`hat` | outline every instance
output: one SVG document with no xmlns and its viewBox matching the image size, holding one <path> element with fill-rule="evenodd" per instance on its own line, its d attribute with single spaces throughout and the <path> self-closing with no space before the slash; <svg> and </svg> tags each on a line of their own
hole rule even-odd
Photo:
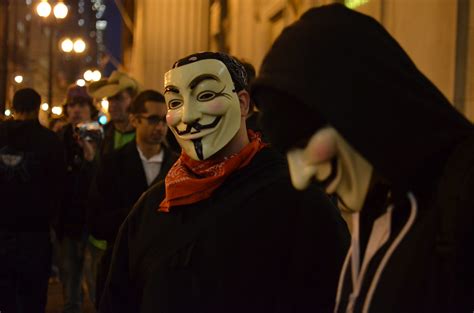
<svg viewBox="0 0 474 313">
<path fill-rule="evenodd" d="M 66 93 L 66 105 L 71 103 L 74 102 L 82 101 L 87 102 L 92 104 L 92 99 L 90 95 L 88 93 L 86 87 L 74 84 L 70 86 L 69 86 Z"/>
<path fill-rule="evenodd" d="M 125 90 L 130 88 L 134 90 L 134 91 L 138 91 L 139 87 L 137 81 L 132 78 L 125 73 L 117 71 L 113 71 L 109 78 L 103 79 L 97 82 L 94 82 L 89 85 L 88 90 L 89 94 L 93 97 L 97 99 L 112 97 Z"/>
</svg>

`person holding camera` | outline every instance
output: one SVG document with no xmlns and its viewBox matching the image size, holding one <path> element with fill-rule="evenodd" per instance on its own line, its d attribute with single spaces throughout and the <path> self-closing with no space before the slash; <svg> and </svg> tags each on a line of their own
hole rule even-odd
<svg viewBox="0 0 474 313">
<path fill-rule="evenodd" d="M 60 246 L 61 262 L 61 279 L 63 284 L 64 306 L 64 313 L 71 313 L 80 312 L 82 303 L 81 285 L 88 234 L 86 228 L 86 207 L 90 184 L 96 168 L 94 160 L 96 149 L 99 144 L 100 136 L 93 136 L 94 132 L 87 129 L 94 125 L 91 121 L 99 113 L 93 104 L 93 100 L 88 94 L 86 88 L 75 85 L 68 88 L 64 110 L 69 123 L 59 133 L 60 138 L 63 142 L 66 162 L 66 173 L 65 192 L 62 201 L 58 224 L 56 230 Z M 91 299 L 93 300 L 94 291 L 90 289 Z"/>
</svg>

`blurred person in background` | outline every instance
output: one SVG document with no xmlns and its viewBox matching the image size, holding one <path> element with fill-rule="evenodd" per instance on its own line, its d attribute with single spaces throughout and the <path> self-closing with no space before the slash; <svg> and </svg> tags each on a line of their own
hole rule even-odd
<svg viewBox="0 0 474 313">
<path fill-rule="evenodd" d="M 91 96 L 98 101 L 103 99 L 107 99 L 109 103 L 110 122 L 105 127 L 105 137 L 101 149 L 101 155 L 105 155 L 123 146 L 135 138 L 135 130 L 129 119 L 128 111 L 133 99 L 139 91 L 139 86 L 137 81 L 124 72 L 114 71 L 110 76 L 99 81 L 91 83 L 88 87 L 88 91 Z"/>
<path fill-rule="evenodd" d="M 93 104 L 92 99 L 88 94 L 86 88 L 75 85 L 68 87 L 64 109 L 68 124 L 58 133 L 63 144 L 66 163 L 66 180 L 64 186 L 65 192 L 62 201 L 58 224 L 56 228 L 56 232 L 60 245 L 61 263 L 60 274 L 63 285 L 64 307 L 64 313 L 75 313 L 80 312 L 83 299 L 81 284 L 83 276 L 84 261 L 87 244 L 88 232 L 86 228 L 86 208 L 90 185 L 96 169 L 95 156 L 99 142 L 92 142 L 81 136 L 77 126 L 81 123 L 89 123 L 96 117 L 98 112 Z M 94 301 L 95 290 L 90 290 L 90 299 Z"/>
<path fill-rule="evenodd" d="M 16 91 L 13 100 L 14 119 L 0 123 L 0 197 L 1 201 L 0 210 L 0 312 L 43 313 L 47 302 L 48 279 L 51 271 L 51 257 L 50 226 L 56 221 L 59 201 L 62 197 L 62 188 L 64 184 L 65 167 L 63 150 L 57 136 L 51 131 L 40 125 L 38 117 L 41 101 L 40 95 L 33 89 L 27 88 Z"/>
<path fill-rule="evenodd" d="M 93 210 L 89 217 L 93 237 L 107 242 L 106 253 L 102 259 L 97 281 L 97 300 L 100 301 L 100 295 L 109 269 L 115 238 L 122 223 L 138 199 L 151 185 L 164 179 L 169 170 L 176 160 L 178 156 L 166 146 L 165 140 L 168 129 L 166 122 L 167 107 L 163 95 L 154 90 L 147 90 L 140 93 L 133 101 L 129 109 L 131 123 L 136 130 L 136 139 L 101 159 L 99 170 L 95 181 L 96 185 L 96 191 L 95 196 L 91 196 L 91 203 L 89 207 Z"/>
</svg>

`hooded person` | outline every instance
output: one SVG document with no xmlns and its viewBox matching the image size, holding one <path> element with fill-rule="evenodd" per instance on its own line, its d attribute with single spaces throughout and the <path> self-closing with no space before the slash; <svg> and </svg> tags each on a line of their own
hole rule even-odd
<svg viewBox="0 0 474 313">
<path fill-rule="evenodd" d="M 344 221 L 325 195 L 316 189 L 299 192 L 292 188 L 284 159 L 260 140 L 259 135 L 247 130 L 245 120 L 249 104 L 245 71 L 240 63 L 228 55 L 220 53 L 202 52 L 179 60 L 165 76 L 165 97 L 168 108 L 167 122 L 182 148 L 182 154 L 163 181 L 150 189 L 142 196 L 122 226 L 116 241 L 113 259 L 100 307 L 100 312 L 326 312 L 332 311 L 338 274 L 349 243 L 349 235 Z"/>
<path fill-rule="evenodd" d="M 342 5 L 335 4 L 309 10 L 296 22 L 284 30 L 264 59 L 260 74 L 251 90 L 262 113 L 261 121 L 265 133 L 273 144 L 287 155 L 293 185 L 298 189 L 312 188 L 308 184 L 314 180 L 329 194 L 335 196 L 341 209 L 352 214 L 352 242 L 339 279 L 335 312 L 467 312 L 472 310 L 473 288 L 473 202 L 474 174 L 473 127 L 417 68 L 400 46 L 379 23 L 369 17 L 346 8 Z"/>
</svg>

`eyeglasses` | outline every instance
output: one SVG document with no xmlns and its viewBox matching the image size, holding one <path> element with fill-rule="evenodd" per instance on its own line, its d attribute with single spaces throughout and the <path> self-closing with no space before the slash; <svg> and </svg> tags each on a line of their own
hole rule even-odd
<svg viewBox="0 0 474 313">
<path fill-rule="evenodd" d="M 160 123 L 165 124 L 166 124 L 166 116 L 153 115 L 147 116 L 141 115 L 137 115 L 138 118 L 142 118 L 146 120 L 149 125 L 156 125 Z"/>
</svg>

